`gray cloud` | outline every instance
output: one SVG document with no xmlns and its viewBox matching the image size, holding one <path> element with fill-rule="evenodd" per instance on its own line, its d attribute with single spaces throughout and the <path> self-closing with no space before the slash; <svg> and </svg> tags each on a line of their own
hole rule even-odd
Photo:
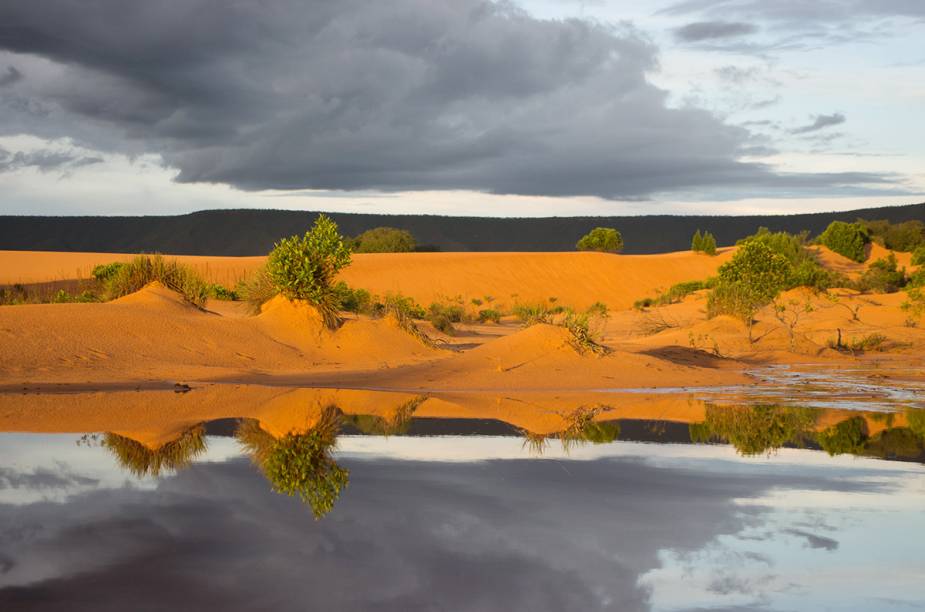
<svg viewBox="0 0 925 612">
<path fill-rule="evenodd" d="M 91 486 L 98 483 L 97 479 L 88 478 L 71 472 L 65 468 L 55 471 L 44 469 L 39 469 L 30 473 L 19 472 L 10 468 L 0 467 L 0 489 L 22 489 L 41 490 L 70 488 L 76 486 Z"/>
<path fill-rule="evenodd" d="M 657 65 L 657 48 L 636 30 L 577 20 L 541 21 L 508 4 L 469 0 L 399 0 L 387 4 L 350 0 L 336 3 L 287 0 L 233 2 L 133 3 L 103 0 L 88 5 L 54 0 L 43 3 L 2 3 L 0 48 L 54 63 L 30 67 L 14 101 L 0 99 L 0 129 L 69 138 L 106 150 L 160 153 L 167 164 L 179 169 L 179 181 L 226 183 L 245 189 L 409 190 L 462 189 L 530 195 L 588 195 L 639 200 L 657 193 L 722 188 L 771 191 L 850 189 L 850 175 L 781 176 L 765 165 L 739 161 L 752 143 L 748 129 L 726 124 L 709 112 L 694 108 L 668 108 L 665 94 L 645 78 Z M 895 187 L 892 177 L 880 177 L 881 193 Z M 99 27 L 118 19 L 118 27 Z"/>
<path fill-rule="evenodd" d="M 838 549 L 839 545 L 838 541 L 828 537 L 818 535 L 807 531 L 796 529 L 787 529 L 783 532 L 794 535 L 805 539 L 807 544 L 810 548 L 821 549 L 829 551 L 834 551 Z"/>
<path fill-rule="evenodd" d="M 753 24 L 741 22 L 711 21 L 702 21 L 688 24 L 675 30 L 675 37 L 679 40 L 685 42 L 697 42 L 707 40 L 733 38 L 755 33 L 757 29 Z"/>
<path fill-rule="evenodd" d="M 64 151 L 48 150 L 41 150 L 29 152 L 20 151 L 12 153 L 0 147 L 0 173 L 31 167 L 35 168 L 42 172 L 58 170 L 70 170 L 103 162 L 102 158 L 95 156 L 78 155 Z"/>
<path fill-rule="evenodd" d="M 0 87 L 10 85 L 22 79 L 23 75 L 18 69 L 13 66 L 8 66 L 6 70 L 0 73 Z"/>
<path fill-rule="evenodd" d="M 658 467 L 632 458 L 561 463 L 550 459 L 459 464 L 388 461 L 344 461 L 351 469 L 351 483 L 333 513 L 317 523 L 297 500 L 275 494 L 247 461 L 199 464 L 147 491 L 132 487 L 83 493 L 62 504 L 0 505 L 0 540 L 9 570 L 0 576 L 0 608 L 22 610 L 118 610 L 128 602 L 149 602 L 150 608 L 248 610 L 258 609 L 381 610 L 437 609 L 468 610 L 648 610 L 648 591 L 637 582 L 640 575 L 660 565 L 659 550 L 695 551 L 720 534 L 730 534 L 761 520 L 763 510 L 735 503 L 777 488 L 822 488 L 833 491 L 880 490 L 880 484 L 810 467 L 797 476 L 788 470 L 742 469 L 722 474 L 693 465 Z"/>
<path fill-rule="evenodd" d="M 661 14 L 682 15 L 701 13 L 713 15 L 723 15 L 726 19 L 730 16 L 795 23 L 800 21 L 806 23 L 851 21 L 862 15 L 883 16 L 925 17 L 925 6 L 917 0 L 817 0 L 813 2 L 804 2 L 800 0 L 777 0 L 770 2 L 763 0 L 684 0 L 659 11 Z"/>
<path fill-rule="evenodd" d="M 812 123 L 794 129 L 790 132 L 796 134 L 804 134 L 814 132 L 833 126 L 842 124 L 846 122 L 846 117 L 841 113 L 834 113 L 829 115 L 817 115 Z"/>
</svg>

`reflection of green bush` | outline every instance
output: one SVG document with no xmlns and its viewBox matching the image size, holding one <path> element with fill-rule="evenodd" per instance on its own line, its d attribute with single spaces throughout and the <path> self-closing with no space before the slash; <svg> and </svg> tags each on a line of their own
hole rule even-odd
<svg viewBox="0 0 925 612">
<path fill-rule="evenodd" d="M 175 471 L 188 466 L 195 457 L 203 453 L 207 449 L 204 426 L 199 425 L 185 431 L 176 439 L 168 442 L 156 449 L 152 449 L 133 439 L 112 433 L 105 433 L 101 445 L 109 450 L 116 458 L 119 464 L 137 477 L 150 476 L 158 476 L 165 471 Z"/>
<path fill-rule="evenodd" d="M 890 459 L 903 458 L 911 459 L 920 457 L 925 451 L 922 437 L 910 428 L 904 427 L 899 427 L 885 430 L 869 439 L 861 453 L 867 456 Z"/>
<path fill-rule="evenodd" d="M 343 415 L 343 422 L 351 425 L 363 433 L 369 435 L 380 435 L 384 436 L 405 434 L 409 430 L 414 412 L 421 403 L 426 400 L 428 396 L 419 396 L 400 405 L 391 418 L 387 419 L 377 415 Z"/>
<path fill-rule="evenodd" d="M 867 438 L 867 428 L 865 419 L 859 415 L 845 420 L 817 434 L 815 439 L 821 448 L 833 456 L 841 454 L 858 454 L 862 452 Z"/>
<path fill-rule="evenodd" d="M 349 471 L 336 463 L 331 454 L 340 425 L 340 415 L 335 407 L 327 407 L 319 422 L 308 432 L 299 434 L 291 433 L 277 439 L 263 430 L 255 420 L 244 420 L 239 427 L 236 436 L 269 481 L 276 492 L 299 497 L 310 507 L 315 517 L 320 518 L 330 512 L 349 481 Z"/>
<path fill-rule="evenodd" d="M 740 454 L 748 456 L 769 453 L 787 444 L 800 444 L 806 440 L 816 419 L 815 411 L 807 408 L 766 405 L 718 407 L 709 405 L 706 411 L 706 419 L 702 428 L 692 428 L 691 433 L 705 440 L 716 438 L 728 442 L 734 446 Z"/>
<path fill-rule="evenodd" d="M 592 422 L 583 429 L 583 440 L 595 444 L 603 444 L 613 442 L 619 437 L 621 429 L 619 423 L 615 422 Z"/>
<path fill-rule="evenodd" d="M 925 439 L 925 410 L 911 408 L 906 410 L 905 414 L 908 424 L 909 429 L 916 433 L 920 438 Z"/>
</svg>

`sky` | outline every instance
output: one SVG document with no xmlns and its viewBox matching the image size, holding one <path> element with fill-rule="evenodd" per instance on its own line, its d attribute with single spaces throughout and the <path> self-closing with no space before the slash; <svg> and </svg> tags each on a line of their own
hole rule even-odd
<svg viewBox="0 0 925 612">
<path fill-rule="evenodd" d="M 468 0 L 321 1 L 317 0 L 169 0 L 151 4 L 118 1 L 13 0 L 0 4 L 0 214 L 175 214 L 210 208 L 267 208 L 359 212 L 505 216 L 790 213 L 913 203 L 925 200 L 925 129 L 919 117 L 925 102 L 925 5 L 919 0 L 664 0 L 523 0 L 517 3 Z"/>
</svg>

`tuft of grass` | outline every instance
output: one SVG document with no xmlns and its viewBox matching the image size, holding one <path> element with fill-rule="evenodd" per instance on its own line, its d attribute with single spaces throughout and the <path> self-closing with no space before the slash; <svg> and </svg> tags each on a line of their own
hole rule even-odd
<svg viewBox="0 0 925 612">
<path fill-rule="evenodd" d="M 137 441 L 114 433 L 105 433 L 101 445 L 113 454 L 120 465 L 138 477 L 149 476 L 159 476 L 162 472 L 178 470 L 188 466 L 194 458 L 206 451 L 205 429 L 201 424 L 185 431 L 176 439 L 166 443 L 157 449 L 151 449 Z"/>
<path fill-rule="evenodd" d="M 108 281 L 120 271 L 126 264 L 119 262 L 113 262 L 108 264 L 99 264 L 94 267 L 91 273 L 92 277 L 99 282 L 104 283 Z"/>
<path fill-rule="evenodd" d="M 828 348 L 843 352 L 854 353 L 859 353 L 875 351 L 881 352 L 886 350 L 888 339 L 885 335 L 877 333 L 872 333 L 861 337 L 857 337 L 851 340 L 847 343 L 843 342 L 840 333 L 837 339 L 830 339 L 827 343 Z"/>
<path fill-rule="evenodd" d="M 609 310 L 607 305 L 602 302 L 598 301 L 589 306 L 586 312 L 588 315 L 593 316 L 604 318 L 609 318 Z"/>
<path fill-rule="evenodd" d="M 501 317 L 501 312 L 495 309 L 484 309 L 479 311 L 478 316 L 480 322 L 485 323 L 487 322 L 500 323 Z"/>
<path fill-rule="evenodd" d="M 124 296 L 136 292 L 151 282 L 158 281 L 168 288 L 181 294 L 186 301 L 201 309 L 209 295 L 209 287 L 201 277 L 189 267 L 181 264 L 174 260 L 169 261 L 159 254 L 154 255 L 141 255 L 117 269 L 105 283 L 104 297 L 109 300 Z"/>
<path fill-rule="evenodd" d="M 564 451 L 568 453 L 575 445 L 590 441 L 597 443 L 603 440 L 600 429 L 595 421 L 595 417 L 602 412 L 611 408 L 602 404 L 593 406 L 580 406 L 563 417 L 567 425 L 558 435 Z M 614 436 L 607 441 L 612 441 L 620 431 L 618 427 Z"/>
<path fill-rule="evenodd" d="M 265 267 L 261 267 L 246 278 L 240 281 L 235 288 L 235 293 L 246 302 L 251 314 L 259 314 L 263 305 L 272 298 L 280 293 L 273 283 Z"/>
<path fill-rule="evenodd" d="M 554 313 L 543 304 L 525 305 L 527 304 L 519 304 L 514 306 L 513 313 L 521 322 L 525 326 L 551 322 L 551 318 Z"/>
<path fill-rule="evenodd" d="M 426 313 L 422 307 L 414 302 L 410 297 L 406 297 L 399 294 L 387 294 L 378 310 L 384 316 L 393 316 L 399 327 L 429 347 L 436 347 L 436 343 L 416 325 L 415 319 L 423 319 Z"/>
<path fill-rule="evenodd" d="M 590 323 L 590 318 L 588 314 L 569 313 L 562 324 L 568 329 L 572 336 L 571 342 L 573 346 L 580 354 L 591 353 L 599 355 L 605 355 L 611 352 L 609 348 L 599 343 L 596 338 L 597 334 L 591 330 Z"/>
</svg>

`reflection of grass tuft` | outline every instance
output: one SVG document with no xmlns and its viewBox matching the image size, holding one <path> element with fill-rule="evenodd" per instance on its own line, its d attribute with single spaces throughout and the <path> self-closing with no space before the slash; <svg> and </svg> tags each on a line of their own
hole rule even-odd
<svg viewBox="0 0 925 612">
<path fill-rule="evenodd" d="M 545 434 L 536 433 L 525 430 L 521 430 L 523 441 L 522 448 L 527 448 L 530 454 L 540 456 L 544 454 L 548 446 L 548 436 Z"/>
<path fill-rule="evenodd" d="M 165 471 L 175 471 L 188 466 L 194 458 L 206 451 L 205 428 L 199 425 L 185 431 L 176 439 L 168 442 L 156 449 L 151 449 L 136 440 L 112 433 L 105 433 L 101 445 L 115 455 L 120 465 L 138 477 L 149 476 L 158 476 Z"/>
</svg>

